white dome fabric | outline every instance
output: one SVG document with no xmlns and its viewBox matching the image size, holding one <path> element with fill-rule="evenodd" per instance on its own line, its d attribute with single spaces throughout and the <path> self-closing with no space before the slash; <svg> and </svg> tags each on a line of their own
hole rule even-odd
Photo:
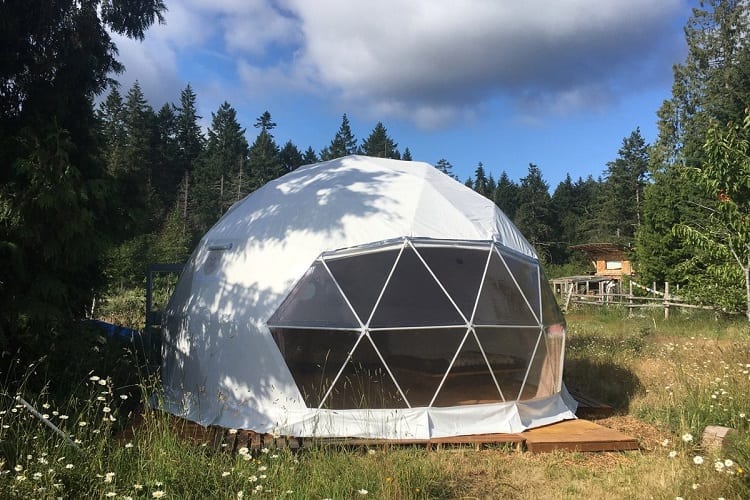
<svg viewBox="0 0 750 500">
<path fill-rule="evenodd" d="M 163 406 L 167 411 L 202 424 L 297 436 L 420 439 L 470 434 L 516 432 L 574 417 L 575 404 L 561 383 L 565 331 L 563 321 L 532 247 L 495 204 L 425 163 L 351 156 L 300 168 L 268 184 L 234 205 L 202 239 L 186 266 L 165 313 L 162 350 Z M 352 382 L 374 372 L 396 398 L 367 399 Z M 461 384 L 489 390 L 461 398 Z M 318 383 L 308 383 L 316 366 L 321 370 Z"/>
</svg>

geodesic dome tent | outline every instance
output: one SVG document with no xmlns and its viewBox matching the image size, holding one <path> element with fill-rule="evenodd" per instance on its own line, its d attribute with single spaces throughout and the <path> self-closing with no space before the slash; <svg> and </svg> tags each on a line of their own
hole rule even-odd
<svg viewBox="0 0 750 500">
<path fill-rule="evenodd" d="M 514 432 L 574 417 L 575 403 L 562 385 L 565 332 L 564 321 L 532 247 L 495 204 L 424 163 L 352 156 L 300 168 L 270 183 L 234 205 L 203 238 L 188 262 L 164 315 L 162 377 L 166 410 L 200 423 L 296 436 L 420 439 L 469 434 Z"/>
</svg>

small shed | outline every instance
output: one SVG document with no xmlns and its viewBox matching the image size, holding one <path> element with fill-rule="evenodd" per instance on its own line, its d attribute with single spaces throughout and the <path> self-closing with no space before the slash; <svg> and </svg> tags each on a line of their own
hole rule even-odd
<svg viewBox="0 0 750 500">
<path fill-rule="evenodd" d="M 561 296 L 572 288 L 576 293 L 591 294 L 601 296 L 612 293 L 618 293 L 623 276 L 632 276 L 632 266 L 627 256 L 625 246 L 609 243 L 590 243 L 573 246 L 570 248 L 582 251 L 590 258 L 595 270 L 593 274 L 580 276 L 570 276 L 552 279 L 550 282 L 556 294 Z"/>
<path fill-rule="evenodd" d="M 624 275 L 629 276 L 632 274 L 632 266 L 626 254 L 626 247 L 611 243 L 590 243 L 577 245 L 570 248 L 582 251 L 589 256 L 595 268 L 595 276 L 620 278 Z"/>
</svg>

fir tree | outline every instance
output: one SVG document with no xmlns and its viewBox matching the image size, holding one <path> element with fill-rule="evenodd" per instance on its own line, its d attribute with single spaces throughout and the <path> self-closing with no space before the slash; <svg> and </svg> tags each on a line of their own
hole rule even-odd
<svg viewBox="0 0 750 500">
<path fill-rule="evenodd" d="M 382 122 L 378 122 L 369 136 L 364 140 L 360 149 L 360 153 L 369 156 L 396 159 L 400 159 L 400 154 L 397 148 L 398 145 L 390 138 Z"/>
</svg>

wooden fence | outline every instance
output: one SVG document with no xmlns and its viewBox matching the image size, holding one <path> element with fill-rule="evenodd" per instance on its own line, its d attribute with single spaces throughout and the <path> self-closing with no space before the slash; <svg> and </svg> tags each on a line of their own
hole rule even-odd
<svg viewBox="0 0 750 500">
<path fill-rule="evenodd" d="M 562 307 L 563 311 L 567 312 L 571 306 L 577 304 L 595 306 L 616 306 L 627 307 L 631 313 L 640 308 L 663 309 L 665 319 L 669 319 L 670 311 L 676 308 L 715 310 L 715 307 L 688 303 L 679 296 L 679 290 L 675 293 L 670 292 L 670 283 L 665 281 L 663 291 L 658 290 L 655 283 L 650 288 L 629 280 L 628 285 L 629 290 L 626 294 L 620 289 L 622 282 L 618 283 L 616 287 L 600 287 L 600 293 L 587 289 L 581 291 L 577 283 L 569 283 L 564 293 L 564 299 Z M 634 293 L 637 288 L 647 293 L 645 295 Z"/>
</svg>

